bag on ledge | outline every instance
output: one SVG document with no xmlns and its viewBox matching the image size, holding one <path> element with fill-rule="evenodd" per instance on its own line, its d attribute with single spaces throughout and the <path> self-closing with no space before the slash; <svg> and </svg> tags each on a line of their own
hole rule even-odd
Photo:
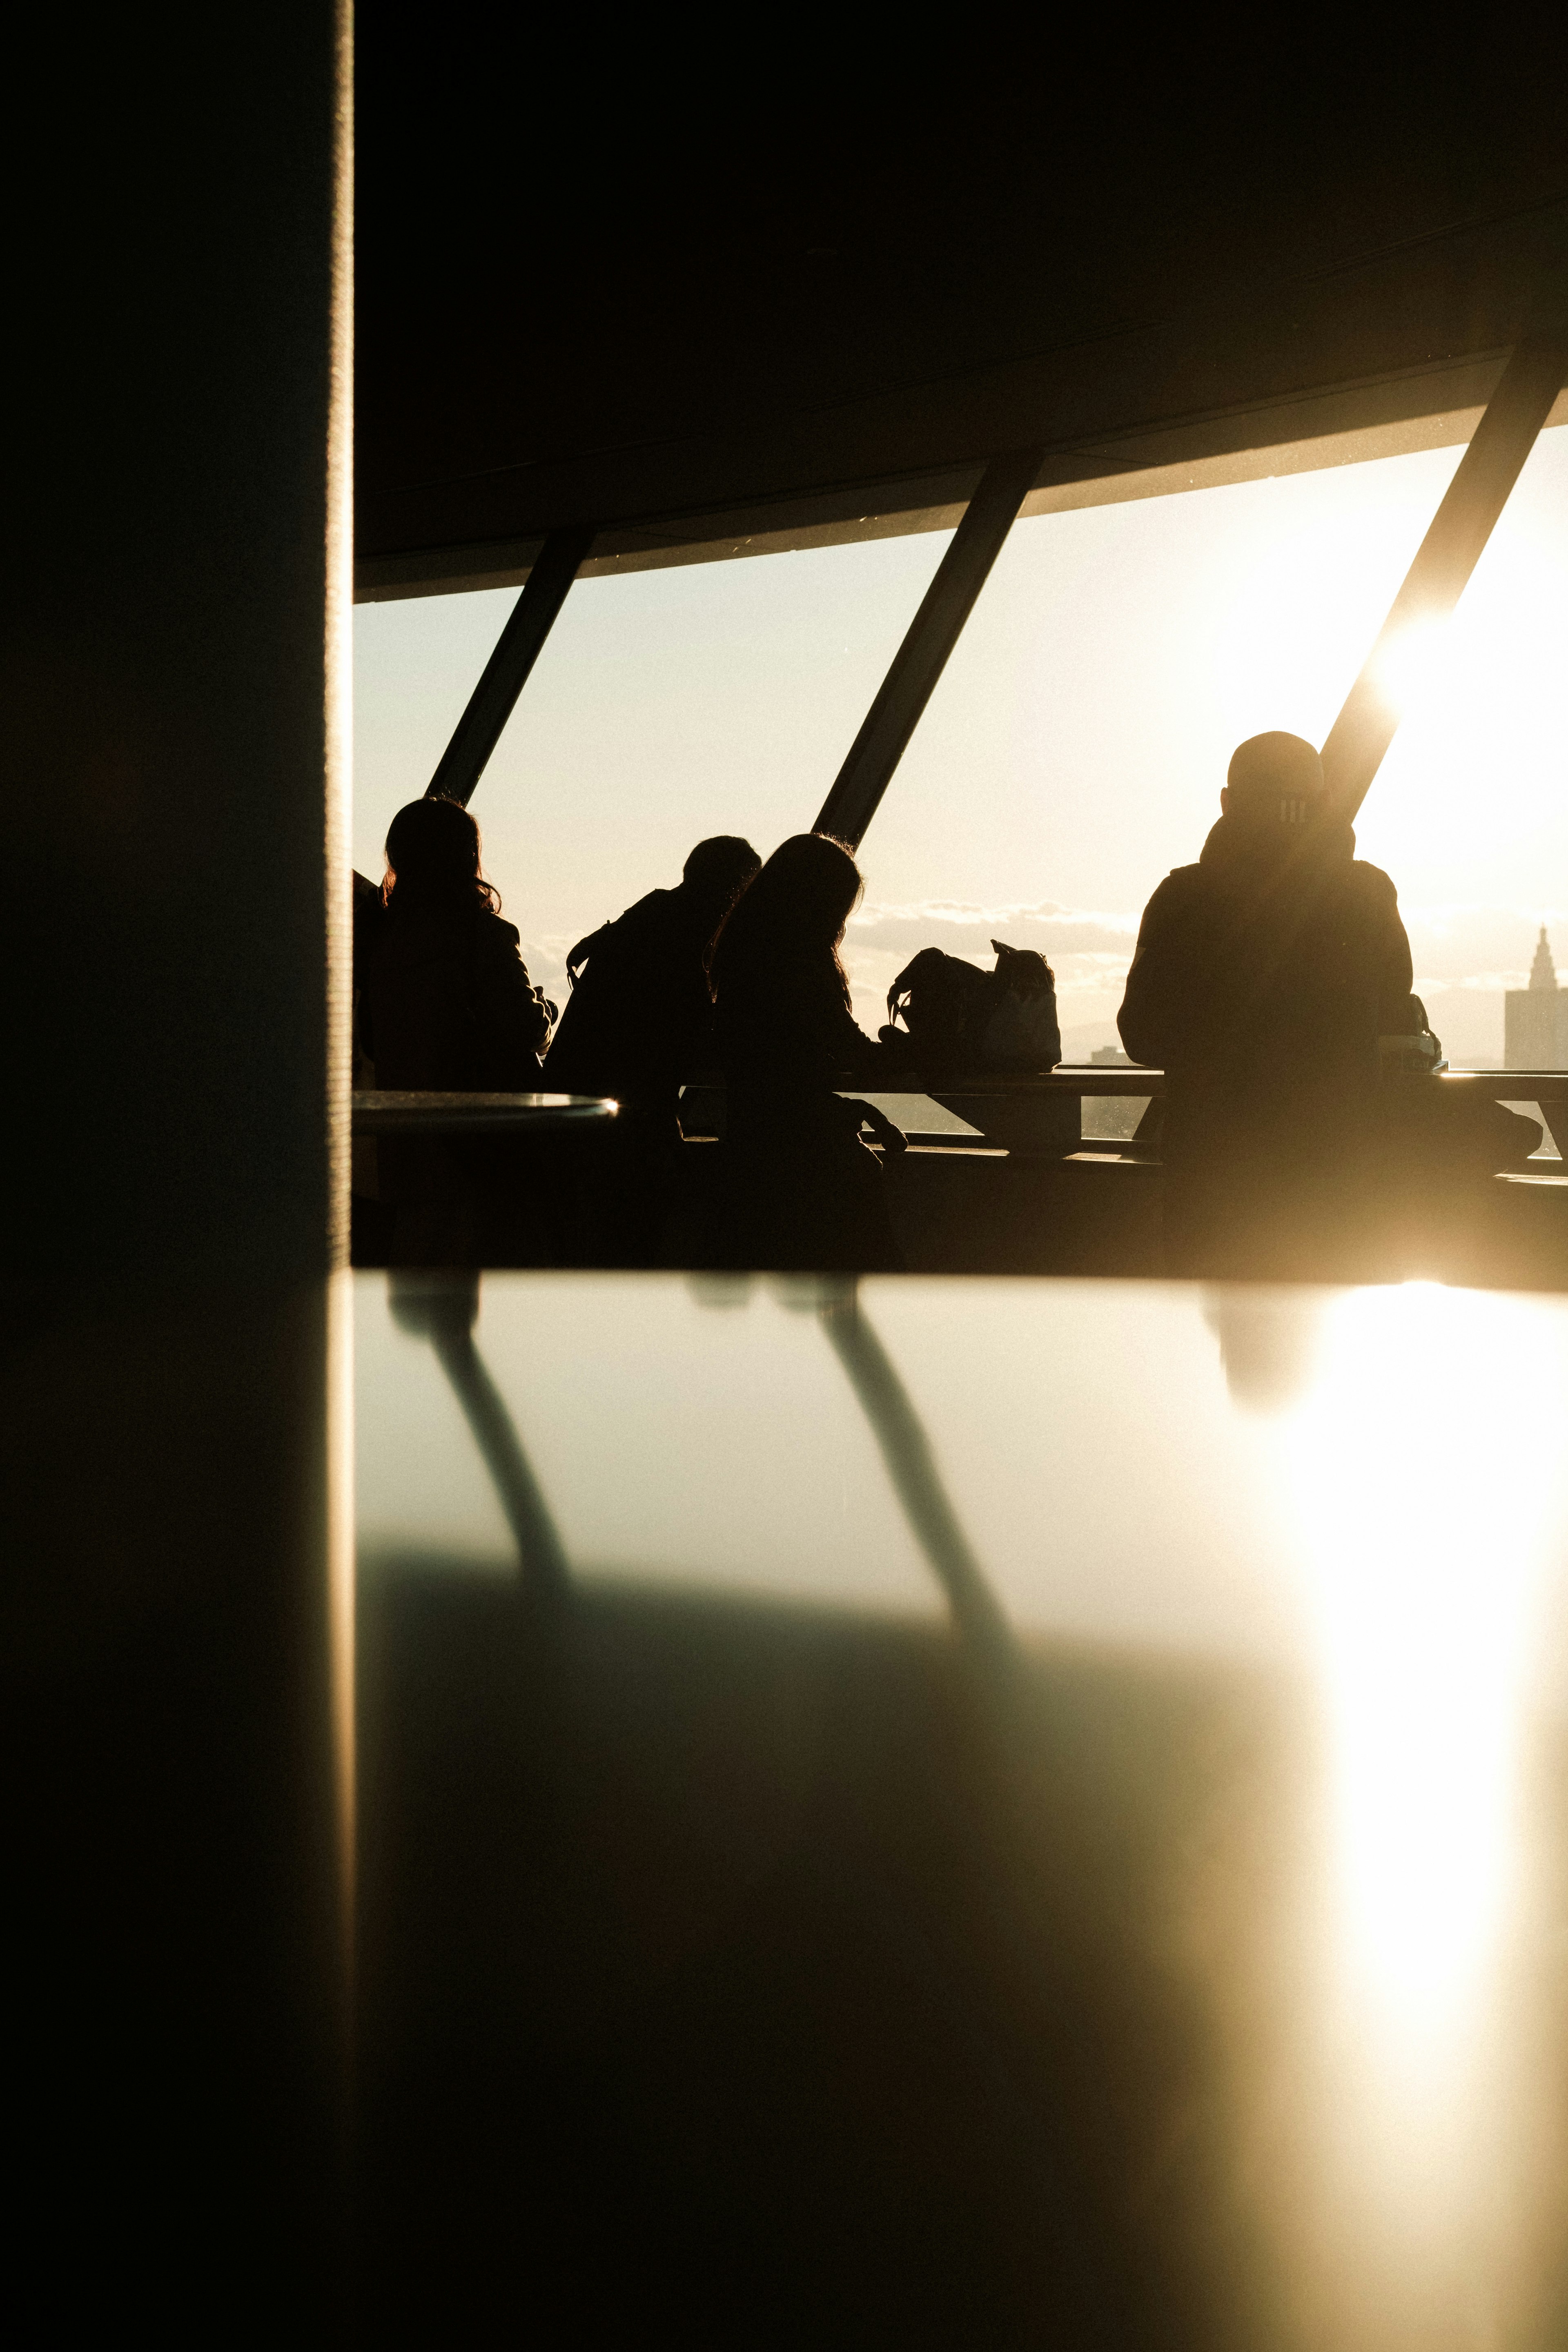
<svg viewBox="0 0 1568 2352">
<path fill-rule="evenodd" d="M 889 1024 L 879 1032 L 883 1043 L 910 1041 L 919 1055 L 937 1065 L 976 1070 L 1047 1071 L 1061 1059 L 1053 972 L 1041 954 L 991 941 L 998 964 L 992 973 L 933 947 L 921 950 L 896 979 L 888 993 Z"/>
</svg>

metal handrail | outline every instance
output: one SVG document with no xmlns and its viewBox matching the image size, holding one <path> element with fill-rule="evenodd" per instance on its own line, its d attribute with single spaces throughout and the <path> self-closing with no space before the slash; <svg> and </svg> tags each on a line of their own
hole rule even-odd
<svg viewBox="0 0 1568 2352">
<path fill-rule="evenodd" d="M 1139 1099 L 1151 1105 L 1135 1137 L 1123 1143 L 1121 1156 L 1150 1158 L 1157 1154 L 1157 1139 L 1151 1122 L 1157 1122 L 1165 1091 L 1165 1071 L 1152 1067 L 1063 1065 L 1047 1073 L 937 1074 L 911 1067 L 872 1077 L 841 1072 L 834 1083 L 840 1093 L 924 1096 L 965 1117 L 983 1131 L 970 1138 L 921 1129 L 907 1129 L 907 1139 L 916 1148 L 985 1148 L 1046 1158 L 1078 1156 L 1055 1143 L 989 1138 L 978 1112 L 983 1103 L 1104 1098 Z M 1501 1070 L 1385 1073 L 1381 1085 L 1404 1095 L 1437 1087 L 1502 1102 L 1534 1102 L 1560 1156 L 1568 1163 L 1568 1071 Z M 688 1082 L 692 1094 L 724 1095 L 722 1078 L 703 1076 Z M 1080 1146 L 1094 1151 L 1105 1139 L 1083 1138 Z"/>
<path fill-rule="evenodd" d="M 1059 1065 L 1049 1072 L 936 1071 L 918 1067 L 890 1069 L 872 1076 L 847 1071 L 837 1073 L 832 1082 L 837 1090 L 847 1093 L 1040 1097 L 1160 1097 L 1166 1087 L 1164 1069 L 1144 1066 Z M 1434 1084 L 1489 1094 L 1495 1099 L 1568 1100 L 1568 1071 L 1506 1070 L 1450 1070 L 1428 1074 L 1390 1073 L 1382 1083 L 1408 1087 Z M 723 1091 L 725 1080 L 719 1075 L 701 1075 L 686 1082 L 695 1091 Z"/>
<path fill-rule="evenodd" d="M 574 1131 L 608 1122 L 617 1115 L 614 1101 L 555 1092 L 418 1091 L 356 1090 L 352 1097 L 352 1132 L 357 1138 L 437 1137 Z"/>
</svg>

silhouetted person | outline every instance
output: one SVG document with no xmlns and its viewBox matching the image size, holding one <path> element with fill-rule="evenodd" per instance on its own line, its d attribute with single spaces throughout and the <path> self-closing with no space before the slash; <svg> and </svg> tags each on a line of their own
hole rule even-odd
<svg viewBox="0 0 1568 2352">
<path fill-rule="evenodd" d="M 500 918 L 499 894 L 481 874 L 479 829 L 467 811 L 453 801 L 426 798 L 400 810 L 387 834 L 384 916 L 364 964 L 360 1003 L 361 1044 L 374 1065 L 377 1087 L 383 1090 L 530 1091 L 541 1086 L 540 1051 L 547 1041 L 553 1008 L 531 984 L 519 951 L 519 931 Z M 512 1156 L 492 1143 L 383 1138 L 377 1153 L 382 1197 L 396 1212 L 391 1252 L 394 1264 L 479 1264 L 490 1253 L 489 1225 L 504 1213 Z"/>
<path fill-rule="evenodd" d="M 1196 865 L 1175 869 L 1154 893 L 1144 913 L 1118 1024 L 1128 1054 L 1167 1073 L 1163 1143 L 1167 1261 L 1173 1272 L 1244 1277 L 1327 1277 L 1357 1271 L 1375 1158 L 1379 1036 L 1404 1024 L 1412 983 L 1412 960 L 1392 880 L 1355 856 L 1352 829 L 1330 808 L 1318 754 L 1300 737 L 1272 732 L 1243 742 L 1231 760 L 1221 811 Z"/>
<path fill-rule="evenodd" d="M 387 918 L 383 887 L 354 870 L 353 874 L 353 1085 L 355 1091 L 375 1087 L 374 1068 L 367 1048 L 367 976 Z M 382 1265 L 387 1261 L 393 1226 L 393 1210 L 380 1197 L 377 1147 L 374 1137 L 354 1138 L 351 1152 L 351 1255 L 354 1265 Z"/>
<path fill-rule="evenodd" d="M 719 835 L 698 844 L 688 858 L 679 887 L 655 890 L 572 949 L 567 960 L 573 988 L 545 1061 L 545 1084 L 553 1090 L 616 1097 L 621 1108 L 613 1133 L 591 1172 L 579 1202 L 584 1225 L 579 1253 L 604 1265 L 647 1265 L 663 1262 L 668 1215 L 682 1201 L 682 1147 L 678 1108 L 680 1082 L 713 1062 L 713 1003 L 709 965 L 714 938 L 732 906 L 761 866 L 758 854 L 743 838 Z"/>
<path fill-rule="evenodd" d="M 839 950 L 847 919 L 864 887 L 855 861 L 843 844 L 805 834 L 785 841 L 763 867 L 721 930 L 713 955 L 717 1043 L 727 1086 L 725 1257 L 729 1264 L 779 1270 L 869 1271 L 897 1269 L 901 1263 L 889 1219 L 881 1166 L 858 1136 L 868 1117 L 897 1149 L 903 1141 L 889 1123 L 835 1092 L 845 1078 L 896 1083 L 903 1057 L 869 1039 L 855 1022 Z"/>
<path fill-rule="evenodd" d="M 353 955 L 353 982 L 356 1006 L 365 988 L 369 966 L 383 935 L 387 914 L 384 887 L 355 871 L 352 875 Z"/>
<path fill-rule="evenodd" d="M 546 1084 L 554 1090 L 615 1097 L 623 1105 L 624 1129 L 656 1127 L 674 1141 L 679 1088 L 683 1076 L 712 1057 L 713 1003 L 709 961 L 716 935 L 742 892 L 758 873 L 762 861 L 748 841 L 719 835 L 698 844 L 688 858 L 679 887 L 655 890 L 572 949 L 566 961 L 574 985 L 544 1062 Z"/>
</svg>

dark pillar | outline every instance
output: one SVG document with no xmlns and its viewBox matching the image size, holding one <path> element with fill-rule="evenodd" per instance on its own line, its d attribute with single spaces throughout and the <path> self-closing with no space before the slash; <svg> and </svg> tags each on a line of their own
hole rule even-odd
<svg viewBox="0 0 1568 2352">
<path fill-rule="evenodd" d="M 201 11 L 153 2 L 147 9 L 59 12 L 26 52 L 35 179 L 9 232 L 31 284 L 12 324 L 11 390 L 28 404 L 12 443 L 4 747 L 9 775 L 0 929 L 6 962 L 4 1475 L 9 1525 L 5 1717 L 13 2094 L 8 2135 L 26 2209 L 13 2216 L 11 2310 L 28 2339 L 155 2333 L 162 2340 L 314 2340 L 333 2308 L 347 2006 L 332 1726 L 334 1535 L 344 1511 L 343 1199 L 348 320 L 347 34 L 330 0 Z"/>
</svg>

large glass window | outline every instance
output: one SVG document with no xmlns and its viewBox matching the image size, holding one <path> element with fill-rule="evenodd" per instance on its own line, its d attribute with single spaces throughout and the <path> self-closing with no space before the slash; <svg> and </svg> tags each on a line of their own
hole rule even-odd
<svg viewBox="0 0 1568 2352">
<path fill-rule="evenodd" d="M 1032 518 L 1016 524 L 865 841 L 868 895 L 847 943 L 858 1017 L 874 1033 L 890 979 L 926 943 L 988 963 L 992 937 L 1045 950 L 1058 973 L 1065 1054 L 1077 1060 L 1116 1046 L 1115 1015 L 1142 904 L 1165 871 L 1199 855 L 1234 744 L 1272 726 L 1323 740 L 1459 459 L 1454 449 Z M 571 941 L 678 873 L 690 844 L 711 831 L 744 831 L 763 853 L 813 821 L 949 537 L 932 534 L 584 581 L 575 586 L 477 794 L 488 859 L 536 977 L 555 990 Z M 1568 977 L 1568 428 L 1542 434 L 1449 627 L 1412 658 L 1410 709 L 1362 814 L 1360 851 L 1394 875 L 1412 939 L 1418 991 L 1454 1064 L 1502 1065 L 1506 992 L 1528 990 L 1542 927 Z M 356 615 L 356 862 L 374 876 L 389 816 L 424 787 L 514 600 L 508 591 L 362 606 Z"/>
<path fill-rule="evenodd" d="M 1142 907 L 1170 867 L 1195 859 L 1215 817 L 1230 750 L 1250 733 L 1280 727 L 1321 742 L 1372 643 L 1459 459 L 1451 449 L 1225 488 L 1027 519 L 1015 526 L 867 840 L 868 900 L 852 931 L 858 995 L 871 1006 L 913 946 L 931 940 L 986 961 L 992 936 L 1043 949 L 1057 970 L 1065 1054 L 1077 1059 L 1116 1044 L 1115 1014 Z M 1359 852 L 1394 876 L 1412 940 L 1418 991 L 1454 1064 L 1503 1065 L 1505 992 L 1526 989 L 1542 924 L 1568 965 L 1568 428 L 1542 435 L 1449 627 L 1412 654 L 1408 712 L 1358 823 Z"/>
<path fill-rule="evenodd" d="M 531 974 L 555 994 L 564 984 L 563 957 L 573 942 L 657 887 L 675 885 L 693 843 L 714 833 L 745 834 L 763 855 L 813 823 L 952 534 L 944 532 L 581 581 L 574 586 L 472 803 L 507 918 L 519 926 Z M 515 589 L 358 606 L 355 616 L 356 705 L 354 856 L 360 871 L 379 879 L 385 830 L 396 809 L 423 792 L 516 599 Z"/>
</svg>

